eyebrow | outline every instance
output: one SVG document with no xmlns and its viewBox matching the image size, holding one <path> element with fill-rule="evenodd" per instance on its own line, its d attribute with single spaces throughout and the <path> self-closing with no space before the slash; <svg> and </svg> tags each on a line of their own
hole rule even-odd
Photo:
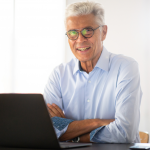
<svg viewBox="0 0 150 150">
<path fill-rule="evenodd" d="M 79 29 L 71 29 L 68 31 L 75 31 L 82 30 L 86 28 L 92 28 L 93 30 L 93 27 L 89 26 Z"/>
</svg>

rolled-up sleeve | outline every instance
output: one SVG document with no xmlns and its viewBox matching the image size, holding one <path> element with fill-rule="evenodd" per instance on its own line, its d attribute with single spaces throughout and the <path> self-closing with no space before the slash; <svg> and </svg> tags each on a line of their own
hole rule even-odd
<svg viewBox="0 0 150 150">
<path fill-rule="evenodd" d="M 115 111 L 116 109 L 115 117 L 115 121 L 106 126 L 99 128 L 95 130 L 90 133 L 90 139 L 92 142 L 99 143 L 133 143 L 139 139 L 138 131 L 140 119 L 140 105 L 141 101 L 142 93 L 140 85 L 140 77 L 139 72 L 138 65 L 136 62 L 132 62 L 118 71 L 118 73 L 116 85 L 116 89 L 115 98 L 116 96 L 115 105 Z"/>
<path fill-rule="evenodd" d="M 69 124 L 72 122 L 73 122 L 73 120 L 64 118 L 57 117 L 53 117 L 52 120 L 53 125 L 58 139 L 62 134 L 64 134 L 65 133 L 67 129 Z"/>
</svg>

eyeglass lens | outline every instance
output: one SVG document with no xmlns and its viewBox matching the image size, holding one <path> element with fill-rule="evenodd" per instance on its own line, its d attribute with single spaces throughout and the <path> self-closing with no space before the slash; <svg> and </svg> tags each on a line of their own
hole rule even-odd
<svg viewBox="0 0 150 150">
<path fill-rule="evenodd" d="M 87 38 L 92 37 L 94 31 L 92 30 L 94 29 L 88 28 L 84 28 L 81 32 L 82 35 Z M 78 38 L 78 34 L 79 34 L 77 31 L 73 30 L 69 31 L 67 33 L 68 38 L 72 40 L 74 40 Z"/>
</svg>

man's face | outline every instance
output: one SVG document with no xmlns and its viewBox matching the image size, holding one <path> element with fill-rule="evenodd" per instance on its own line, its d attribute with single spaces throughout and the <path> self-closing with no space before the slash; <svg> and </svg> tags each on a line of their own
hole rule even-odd
<svg viewBox="0 0 150 150">
<path fill-rule="evenodd" d="M 68 41 L 71 49 L 76 58 L 82 62 L 93 61 L 93 62 L 97 62 L 97 61 L 100 56 L 103 46 L 103 40 L 105 39 L 107 31 L 107 26 L 105 26 L 104 25 L 103 30 L 101 34 L 99 29 L 98 29 L 94 31 L 94 35 L 90 38 L 87 38 L 83 37 L 81 33 L 79 33 L 78 39 L 74 40 L 70 40 L 68 37 Z M 66 25 L 66 29 L 67 31 L 71 30 L 75 30 L 80 31 L 84 28 L 91 27 L 94 29 L 98 27 L 99 26 L 96 22 L 96 19 L 94 15 L 93 14 L 89 14 L 89 15 L 76 16 L 68 17 L 67 20 Z M 87 48 L 86 50 L 82 51 L 81 50 L 80 48 Z"/>
</svg>

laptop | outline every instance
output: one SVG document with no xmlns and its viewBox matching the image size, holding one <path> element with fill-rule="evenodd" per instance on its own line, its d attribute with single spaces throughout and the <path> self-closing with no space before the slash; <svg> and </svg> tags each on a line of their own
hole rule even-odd
<svg viewBox="0 0 150 150">
<path fill-rule="evenodd" d="M 46 104 L 44 100 L 43 95 L 39 94 L 0 94 L 0 146 L 3 147 L 7 147 L 34 148 L 46 148 L 50 149 L 55 148 L 53 149 L 68 148 L 90 146 L 93 144 L 91 143 L 79 143 L 63 142 L 59 142 L 55 133 L 51 119 Z"/>
</svg>

